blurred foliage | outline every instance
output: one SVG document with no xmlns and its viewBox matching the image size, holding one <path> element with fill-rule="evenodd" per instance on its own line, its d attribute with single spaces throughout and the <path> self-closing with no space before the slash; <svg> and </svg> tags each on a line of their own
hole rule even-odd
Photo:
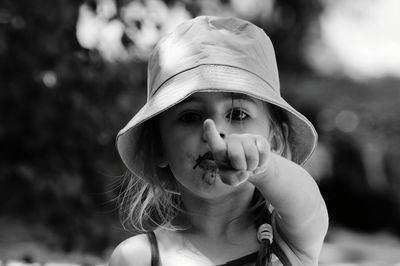
<svg viewBox="0 0 400 266">
<path fill-rule="evenodd" d="M 52 1 L 4 0 L 0 5 L 0 123 L 0 215 L 22 219 L 29 224 L 42 224 L 49 228 L 60 240 L 55 247 L 65 251 L 80 250 L 101 254 L 109 245 L 114 245 L 116 240 L 114 225 L 117 217 L 113 200 L 116 195 L 120 178 L 124 171 L 114 147 L 114 138 L 118 131 L 145 100 L 146 88 L 146 60 L 142 57 L 131 57 L 127 60 L 106 60 L 99 49 L 82 47 L 78 42 L 76 28 L 80 9 L 84 3 L 94 15 L 100 1 L 56 0 Z M 378 95 L 371 84 L 368 90 L 358 88 L 354 96 L 349 95 L 349 90 L 356 85 L 350 81 L 330 83 L 315 77 L 309 72 L 303 56 L 303 48 L 309 37 L 309 32 L 322 9 L 319 1 L 284 0 L 275 2 L 271 16 L 265 18 L 262 14 L 249 18 L 268 32 L 275 46 L 280 68 L 285 74 L 283 80 L 287 78 L 287 96 L 296 107 L 314 117 L 317 124 L 320 111 L 329 106 L 336 112 L 344 107 L 342 97 L 346 96 L 347 108 L 368 98 L 372 101 L 355 112 L 371 111 L 377 118 L 369 132 L 389 132 L 381 128 L 393 128 L 394 135 L 400 134 L 399 123 L 393 116 L 385 122 L 379 112 L 387 107 L 385 98 L 379 99 L 380 106 L 370 109 L 377 103 L 370 95 Z M 165 6 L 171 9 L 177 5 L 183 6 L 192 17 L 211 10 L 236 15 L 231 1 L 178 1 L 164 0 Z M 133 26 L 140 30 L 144 17 L 128 22 L 122 15 L 122 11 L 131 1 L 116 1 L 117 13 L 105 20 L 110 21 L 120 20 L 125 28 L 120 40 L 127 52 L 139 54 L 132 33 Z M 391 162 L 385 169 L 394 175 L 398 175 L 398 170 Z M 397 97 L 398 93 L 391 88 L 386 90 Z M 391 158 L 398 158 L 398 153 L 392 153 Z M 392 106 L 398 112 L 398 102 Z M 321 84 L 330 89 L 320 89 Z M 322 139 L 331 133 L 325 132 Z M 382 139 L 390 137 L 382 134 Z M 136 1 L 144 5 L 145 1 Z M 360 94 L 364 99 L 357 99 Z M 336 90 L 333 84 L 341 89 Z"/>
<path fill-rule="evenodd" d="M 0 9 L 1 15 L 0 51 L 1 75 L 0 115 L 1 119 L 0 142 L 2 149 L 0 156 L 0 215 L 20 217 L 32 223 L 42 223 L 61 236 L 62 242 L 60 246 L 63 250 L 82 249 L 100 253 L 109 244 L 111 220 L 115 220 L 115 205 L 106 204 L 115 196 L 112 185 L 117 178 L 111 175 L 121 175 L 123 171 L 114 148 L 114 139 L 118 128 L 128 119 L 138 101 L 143 101 L 143 95 L 128 89 L 134 85 L 143 93 L 146 80 L 144 62 L 116 64 L 108 64 L 96 53 L 81 48 L 76 39 L 76 23 L 80 1 L 60 0 L 56 1 L 4 1 Z"/>
</svg>

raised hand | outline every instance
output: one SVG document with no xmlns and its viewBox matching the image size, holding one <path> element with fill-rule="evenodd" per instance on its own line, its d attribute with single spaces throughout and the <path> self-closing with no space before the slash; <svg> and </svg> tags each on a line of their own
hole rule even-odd
<svg viewBox="0 0 400 266">
<path fill-rule="evenodd" d="M 210 119 L 204 120 L 203 129 L 203 137 L 209 146 L 219 170 L 219 174 L 223 182 L 230 185 L 237 185 L 251 178 L 256 178 L 266 170 L 271 153 L 269 144 L 264 136 L 251 134 L 230 134 L 223 139 L 216 128 L 214 121 Z"/>
</svg>

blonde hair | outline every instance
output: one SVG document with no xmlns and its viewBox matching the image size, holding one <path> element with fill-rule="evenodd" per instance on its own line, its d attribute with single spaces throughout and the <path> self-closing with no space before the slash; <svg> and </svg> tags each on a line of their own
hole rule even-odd
<svg viewBox="0 0 400 266">
<path fill-rule="evenodd" d="M 143 233 L 154 230 L 160 227 L 173 230 L 179 229 L 171 223 L 177 215 L 183 211 L 178 187 L 169 167 L 163 168 L 158 167 L 157 162 L 159 155 L 161 144 L 160 130 L 158 124 L 158 117 L 154 117 L 143 124 L 142 129 L 138 137 L 138 141 L 137 156 L 143 159 L 141 174 L 135 174 L 128 172 L 125 176 L 118 199 L 120 207 L 119 211 L 121 221 L 125 229 L 138 233 Z M 291 155 L 291 151 L 288 140 L 290 130 L 285 129 L 287 123 L 287 119 L 284 112 L 279 107 L 267 103 L 272 135 L 271 138 L 271 147 L 273 151 L 285 157 L 290 159 Z M 260 193 L 256 193 L 253 203 L 249 210 L 254 211 L 266 203 Z"/>
</svg>

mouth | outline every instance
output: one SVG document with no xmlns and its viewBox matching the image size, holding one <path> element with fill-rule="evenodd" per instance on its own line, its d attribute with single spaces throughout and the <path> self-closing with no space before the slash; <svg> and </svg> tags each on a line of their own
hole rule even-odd
<svg viewBox="0 0 400 266">
<path fill-rule="evenodd" d="M 209 151 L 204 154 L 199 156 L 196 161 L 195 166 L 194 164 L 193 169 L 195 169 L 198 167 L 203 170 L 205 170 L 205 171 L 202 176 L 203 181 L 209 185 L 213 185 L 215 183 L 219 170 L 218 172 L 218 167 L 214 159 L 214 158 L 213 154 Z"/>
<path fill-rule="evenodd" d="M 232 170 L 233 168 L 229 161 L 220 161 L 216 162 L 213 155 L 210 151 L 209 151 L 204 154 L 199 156 L 196 160 L 196 162 L 194 166 L 193 165 L 193 169 L 196 169 L 198 167 L 205 170 L 213 170 L 218 169 L 222 171 L 228 170 Z"/>
<path fill-rule="evenodd" d="M 212 170 L 218 168 L 213 156 L 213 154 L 209 151 L 204 154 L 199 156 L 196 160 L 196 162 L 194 166 L 193 165 L 193 169 L 195 169 L 198 167 L 207 170 Z"/>
</svg>

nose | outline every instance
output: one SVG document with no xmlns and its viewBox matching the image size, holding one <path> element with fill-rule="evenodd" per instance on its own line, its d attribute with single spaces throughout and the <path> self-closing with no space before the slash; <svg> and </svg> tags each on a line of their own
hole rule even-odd
<svg viewBox="0 0 400 266">
<path fill-rule="evenodd" d="M 221 138 L 224 139 L 226 138 L 228 134 L 227 129 L 226 121 L 223 119 L 218 118 L 214 118 L 213 120 L 215 124 L 217 130 Z"/>
</svg>

